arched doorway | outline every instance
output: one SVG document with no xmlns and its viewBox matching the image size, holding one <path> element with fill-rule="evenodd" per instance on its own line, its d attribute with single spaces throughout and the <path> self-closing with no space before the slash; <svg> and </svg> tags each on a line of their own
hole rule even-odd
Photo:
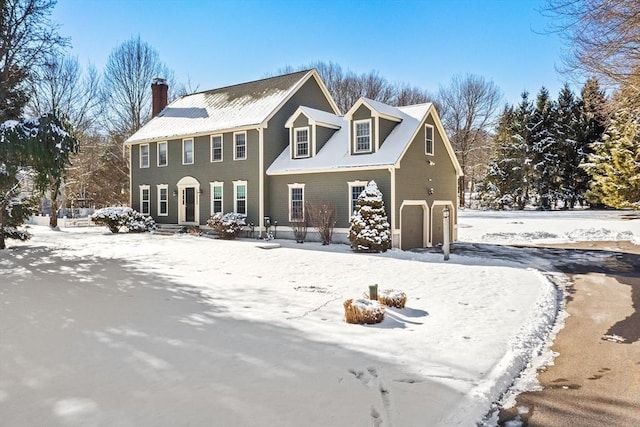
<svg viewBox="0 0 640 427">
<path fill-rule="evenodd" d="M 177 184 L 178 192 L 178 224 L 183 225 L 199 225 L 199 207 L 200 183 L 194 178 L 190 176 L 186 176 L 179 180 Z"/>
<path fill-rule="evenodd" d="M 404 200 L 400 208 L 400 249 L 405 250 L 416 248 L 422 248 L 428 246 L 429 225 L 428 221 L 429 213 L 429 209 L 425 200 Z"/>
</svg>

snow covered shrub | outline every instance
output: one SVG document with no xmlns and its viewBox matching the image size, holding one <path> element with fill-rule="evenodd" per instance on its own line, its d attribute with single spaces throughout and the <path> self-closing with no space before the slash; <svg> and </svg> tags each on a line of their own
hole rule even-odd
<svg viewBox="0 0 640 427">
<path fill-rule="evenodd" d="M 391 239 L 390 226 L 385 211 L 382 193 L 379 190 L 375 181 L 370 181 L 363 192 L 358 198 L 356 204 L 356 208 L 350 220 L 349 240 L 353 249 L 359 252 L 383 252 L 391 247 Z"/>
<path fill-rule="evenodd" d="M 366 299 L 348 299 L 343 304 L 345 311 L 345 319 L 347 323 L 356 324 L 373 324 L 382 322 L 384 317 L 385 307 L 378 302 Z"/>
<path fill-rule="evenodd" d="M 97 225 L 105 225 L 113 233 L 118 233 L 122 227 L 126 227 L 129 232 L 141 232 L 154 230 L 156 228 L 155 221 L 150 217 L 146 217 L 129 207 L 108 207 L 96 211 L 91 217 L 91 221 Z"/>
<path fill-rule="evenodd" d="M 135 210 L 131 210 L 129 214 L 129 220 L 125 225 L 128 229 L 129 232 L 145 232 L 157 229 L 155 221 L 152 217 L 143 215 Z"/>
<path fill-rule="evenodd" d="M 307 202 L 306 206 L 311 225 L 314 227 L 321 237 L 323 245 L 331 245 L 334 228 L 336 221 L 336 209 L 334 204 L 324 201 L 318 202 Z"/>
<path fill-rule="evenodd" d="M 407 297 L 405 293 L 401 291 L 392 289 L 386 289 L 378 292 L 378 301 L 382 304 L 390 307 L 401 308 L 405 307 Z"/>
<path fill-rule="evenodd" d="M 207 225 L 215 231 L 220 238 L 229 240 L 234 239 L 242 232 L 246 223 L 246 214 L 228 213 L 224 214 L 220 213 L 216 213 L 207 221 Z"/>
</svg>

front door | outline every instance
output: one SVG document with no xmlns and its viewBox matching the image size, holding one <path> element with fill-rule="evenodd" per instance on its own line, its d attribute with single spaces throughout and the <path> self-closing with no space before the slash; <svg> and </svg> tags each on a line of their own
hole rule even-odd
<svg viewBox="0 0 640 427">
<path fill-rule="evenodd" d="M 195 222 L 195 187 L 187 187 L 184 189 L 185 203 L 184 201 L 185 215 L 185 222 Z"/>
</svg>

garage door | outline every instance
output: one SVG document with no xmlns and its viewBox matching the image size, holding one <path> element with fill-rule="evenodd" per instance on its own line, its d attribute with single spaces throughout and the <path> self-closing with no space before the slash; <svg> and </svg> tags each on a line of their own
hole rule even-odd
<svg viewBox="0 0 640 427">
<path fill-rule="evenodd" d="M 402 216 L 401 245 L 401 249 L 405 250 L 424 247 L 423 238 L 424 232 L 423 225 L 424 218 L 423 207 L 419 205 L 408 205 L 402 207 Z"/>
</svg>

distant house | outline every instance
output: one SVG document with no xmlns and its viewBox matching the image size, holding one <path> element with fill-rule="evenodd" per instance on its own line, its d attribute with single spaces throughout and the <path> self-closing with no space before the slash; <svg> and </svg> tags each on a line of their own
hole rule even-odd
<svg viewBox="0 0 640 427">
<path fill-rule="evenodd" d="M 432 246 L 443 242 L 442 211 L 446 205 L 451 213 L 451 235 L 455 241 L 457 233 L 457 181 L 462 172 L 434 107 L 431 103 L 402 107 L 394 107 L 361 97 L 342 117 L 316 70 L 309 70 L 183 96 L 165 107 L 167 87 L 163 80 L 152 83 L 155 117 L 125 142 L 131 147 L 131 205 L 144 214 L 153 216 L 159 224 L 201 225 L 215 212 L 243 212 L 261 233 L 268 223 L 278 222 L 278 238 L 291 234 L 290 224 L 304 218 L 305 202 L 330 201 L 337 207 L 335 240 L 345 241 L 355 201 L 368 181 L 375 180 L 383 194 L 388 216 L 392 227 L 393 246 L 405 249 Z"/>
</svg>

